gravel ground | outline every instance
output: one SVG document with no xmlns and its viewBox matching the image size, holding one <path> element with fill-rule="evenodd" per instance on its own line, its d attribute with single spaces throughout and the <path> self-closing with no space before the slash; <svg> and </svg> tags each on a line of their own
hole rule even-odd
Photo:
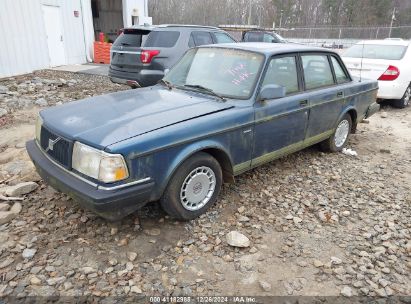
<svg viewBox="0 0 411 304">
<path fill-rule="evenodd" d="M 0 227 L 0 296 L 58 295 L 62 296 L 83 295 L 106 296 L 144 295 L 299 295 L 312 296 L 343 295 L 347 297 L 362 295 L 385 297 L 395 295 L 411 295 L 411 186 L 411 107 L 398 111 L 388 106 L 358 127 L 358 131 L 350 139 L 349 145 L 359 156 L 321 153 L 317 147 L 309 148 L 236 177 L 236 184 L 224 186 L 218 202 L 209 212 L 198 219 L 187 223 L 174 221 L 165 215 L 155 202 L 118 223 L 110 223 L 79 207 L 74 201 L 44 184 L 36 174 L 24 148 L 24 142 L 34 136 L 34 121 L 39 108 L 67 101 L 124 89 L 128 87 L 113 84 L 105 77 L 46 71 L 37 73 L 0 81 L 0 195 L 0 217 L 4 222 Z M 229 246 L 227 236 L 233 230 L 248 238 L 249 246 L 244 248 Z M 22 201 L 2 201 L 11 196 L 23 197 Z"/>
</svg>

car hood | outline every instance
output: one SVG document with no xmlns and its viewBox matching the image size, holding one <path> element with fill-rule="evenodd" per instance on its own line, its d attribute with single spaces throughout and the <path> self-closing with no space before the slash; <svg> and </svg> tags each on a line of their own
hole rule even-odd
<svg viewBox="0 0 411 304">
<path fill-rule="evenodd" d="M 226 110 L 233 107 L 205 95 L 175 89 L 170 90 L 157 86 L 155 87 L 124 91 L 90 98 L 69 103 L 44 110 L 41 113 L 45 126 L 59 135 L 71 140 L 77 140 L 98 148 L 103 149 L 109 145 L 146 133 L 198 117 Z"/>
</svg>

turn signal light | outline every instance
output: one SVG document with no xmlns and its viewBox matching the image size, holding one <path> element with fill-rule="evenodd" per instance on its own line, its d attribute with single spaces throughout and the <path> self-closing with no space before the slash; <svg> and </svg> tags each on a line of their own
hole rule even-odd
<svg viewBox="0 0 411 304">
<path fill-rule="evenodd" d="M 151 63 L 152 59 L 160 53 L 160 51 L 158 50 L 142 50 L 140 56 L 141 62 L 145 64 L 150 63 Z"/>
<path fill-rule="evenodd" d="M 398 78 L 400 74 L 400 72 L 398 68 L 390 65 L 386 71 L 378 78 L 378 80 L 383 81 L 392 81 Z"/>
</svg>

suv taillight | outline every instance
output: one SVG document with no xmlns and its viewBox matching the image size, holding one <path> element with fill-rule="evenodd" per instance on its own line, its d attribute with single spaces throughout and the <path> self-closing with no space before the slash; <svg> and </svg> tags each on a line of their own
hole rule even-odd
<svg viewBox="0 0 411 304">
<path fill-rule="evenodd" d="M 400 72 L 398 68 L 390 65 L 386 71 L 378 78 L 378 80 L 383 81 L 392 81 L 398 78 L 400 74 Z"/>
<path fill-rule="evenodd" d="M 158 50 L 142 50 L 140 56 L 141 62 L 145 64 L 150 63 L 151 63 L 152 59 L 160 53 L 160 51 Z"/>
</svg>

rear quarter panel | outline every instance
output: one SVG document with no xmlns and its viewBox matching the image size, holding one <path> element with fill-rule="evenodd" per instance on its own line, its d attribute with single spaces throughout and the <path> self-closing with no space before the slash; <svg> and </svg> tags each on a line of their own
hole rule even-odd
<svg viewBox="0 0 411 304">
<path fill-rule="evenodd" d="M 357 115 L 357 122 L 361 121 L 364 118 L 368 108 L 372 103 L 376 101 L 376 96 L 378 89 L 378 82 L 374 80 L 364 80 L 360 81 L 355 79 L 350 83 L 346 83 L 344 90 L 345 96 L 345 100 L 342 112 L 340 118 L 346 113 L 352 109 L 356 111 Z"/>
</svg>

